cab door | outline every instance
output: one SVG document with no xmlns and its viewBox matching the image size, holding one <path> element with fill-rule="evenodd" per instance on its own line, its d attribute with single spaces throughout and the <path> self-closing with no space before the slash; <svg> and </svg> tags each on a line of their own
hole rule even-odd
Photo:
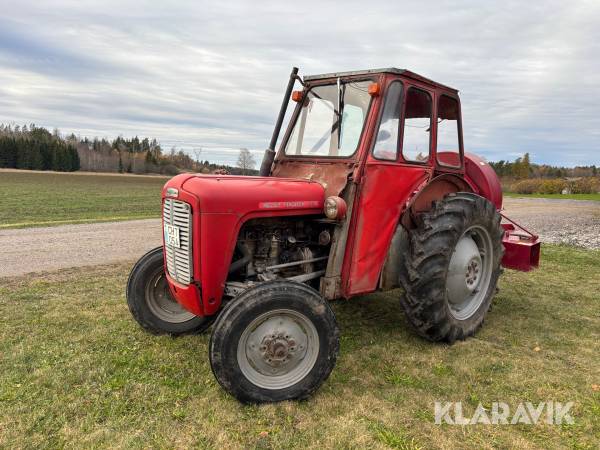
<svg viewBox="0 0 600 450">
<path fill-rule="evenodd" d="M 399 79 L 390 81 L 385 92 L 385 101 L 373 139 L 371 151 L 367 157 L 353 211 L 353 224 L 348 242 L 352 247 L 347 249 L 342 278 L 343 293 L 346 297 L 372 291 L 376 289 L 393 234 L 407 202 L 420 186 L 432 177 L 433 169 L 433 142 L 434 92 L 423 85 L 411 84 Z"/>
</svg>

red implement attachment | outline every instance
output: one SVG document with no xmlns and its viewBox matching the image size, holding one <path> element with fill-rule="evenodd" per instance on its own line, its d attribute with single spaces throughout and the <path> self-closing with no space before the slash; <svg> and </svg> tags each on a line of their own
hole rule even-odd
<svg viewBox="0 0 600 450">
<path fill-rule="evenodd" d="M 502 261 L 504 267 L 521 271 L 530 271 L 539 266 L 540 250 L 540 242 L 538 236 L 532 233 L 508 217 L 500 213 L 502 217 L 511 223 L 503 223 L 502 226 L 505 231 L 503 238 L 503 243 L 505 251 Z"/>
</svg>

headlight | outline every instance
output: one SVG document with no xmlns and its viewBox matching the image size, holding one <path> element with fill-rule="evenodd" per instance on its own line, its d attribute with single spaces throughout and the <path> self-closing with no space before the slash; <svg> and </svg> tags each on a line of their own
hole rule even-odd
<svg viewBox="0 0 600 450">
<path fill-rule="evenodd" d="M 165 196 L 168 197 L 173 198 L 177 198 L 178 196 L 178 189 L 170 187 L 166 189 L 166 191 Z"/>
<path fill-rule="evenodd" d="M 339 220 L 345 217 L 347 207 L 345 201 L 341 198 L 336 196 L 332 196 L 327 198 L 324 204 L 324 212 L 327 218 L 335 220 Z"/>
</svg>

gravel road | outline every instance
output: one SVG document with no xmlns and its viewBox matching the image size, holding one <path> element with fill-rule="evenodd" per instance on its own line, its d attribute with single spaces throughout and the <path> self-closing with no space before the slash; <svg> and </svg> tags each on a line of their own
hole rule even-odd
<svg viewBox="0 0 600 450">
<path fill-rule="evenodd" d="M 124 261 L 133 261 L 147 251 L 161 244 L 161 231 L 159 218 L 121 222 L 74 225 L 38 228 L 0 230 L 0 277 L 16 276 L 34 272 L 42 272 L 71 267 L 107 264 Z M 543 242 L 562 242 L 589 248 L 600 249 L 600 202 L 571 200 L 507 198 L 504 203 L 506 215 L 514 219 L 530 230 L 539 234 Z"/>
<path fill-rule="evenodd" d="M 589 249 L 600 249 L 600 202 L 596 201 L 552 199 L 526 198 L 504 198 L 504 214 L 515 220 L 529 230 L 539 235 L 542 242 L 553 243 L 563 243 L 578 246 Z"/>
<path fill-rule="evenodd" d="M 51 227 L 0 230 L 0 277 L 15 276 L 33 272 L 49 271 L 63 268 L 107 264 L 123 261 L 133 261 L 149 250 L 161 244 L 161 223 L 159 218 L 129 221 L 88 224 L 66 225 Z"/>
</svg>

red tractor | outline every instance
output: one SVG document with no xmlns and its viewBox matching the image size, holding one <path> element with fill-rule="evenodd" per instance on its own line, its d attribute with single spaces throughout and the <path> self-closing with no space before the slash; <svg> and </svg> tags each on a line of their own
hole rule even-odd
<svg viewBox="0 0 600 450">
<path fill-rule="evenodd" d="M 410 72 L 393 68 L 299 77 L 293 68 L 269 148 L 265 153 L 259 176 L 181 174 L 167 182 L 162 192 L 163 245 L 140 258 L 128 280 L 127 301 L 134 318 L 148 331 L 175 335 L 201 332 L 214 324 L 208 352 L 212 370 L 222 387 L 243 402 L 269 402 L 308 397 L 323 383 L 334 367 L 339 349 L 339 329 L 328 301 L 378 291 L 403 287 L 401 302 L 413 330 L 427 340 L 452 342 L 472 336 L 481 325 L 495 293 L 502 266 L 526 271 L 538 265 L 540 246 L 537 237 L 518 225 L 501 218 L 502 196 L 499 181 L 492 168 L 480 158 L 463 151 L 460 99 L 456 90 Z M 290 97 L 296 105 L 278 152 L 274 150 Z M 303 89 L 292 92 L 296 81 Z"/>
</svg>

